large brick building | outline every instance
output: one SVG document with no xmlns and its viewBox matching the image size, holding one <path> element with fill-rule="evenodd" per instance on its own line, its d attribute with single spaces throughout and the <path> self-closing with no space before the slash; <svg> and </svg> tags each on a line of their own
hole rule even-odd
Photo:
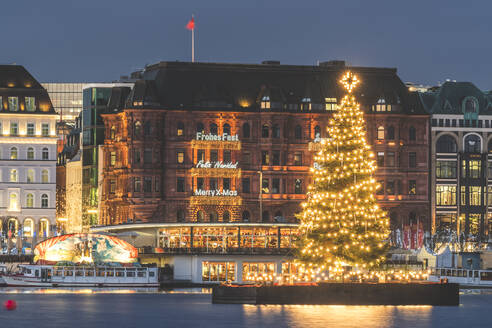
<svg viewBox="0 0 492 328">
<path fill-rule="evenodd" d="M 331 113 L 345 93 L 338 81 L 347 68 L 343 62 L 329 62 L 314 66 L 293 66 L 270 62 L 259 65 L 163 62 L 147 67 L 128 94 L 121 88 L 113 88 L 107 113 L 103 114 L 106 138 L 102 150 L 99 223 L 104 225 L 132 222 L 275 222 L 293 222 L 310 181 L 309 171 L 319 139 L 328 137 L 325 132 Z M 378 198 L 382 206 L 388 209 L 395 228 L 418 219 L 430 229 L 429 188 L 429 116 L 423 111 L 417 96 L 409 92 L 396 73 L 396 69 L 351 67 L 363 82 L 354 94 L 367 114 L 368 138 L 378 156 L 379 168 L 377 178 L 383 185 Z"/>
</svg>

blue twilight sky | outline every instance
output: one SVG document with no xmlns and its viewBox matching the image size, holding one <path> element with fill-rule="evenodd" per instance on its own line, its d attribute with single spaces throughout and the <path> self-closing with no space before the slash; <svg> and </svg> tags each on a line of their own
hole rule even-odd
<svg viewBox="0 0 492 328">
<path fill-rule="evenodd" d="M 313 65 L 319 60 L 342 59 L 353 65 L 396 67 L 402 80 L 433 85 L 447 78 L 473 82 L 483 89 L 492 90 L 492 1 L 458 0 L 342 0 L 338 1 L 282 0 L 186 0 L 176 1 L 154 0 L 3 0 L 0 17 L 1 63 L 15 63 L 24 65 L 39 81 L 111 81 L 145 65 L 163 60 L 189 61 L 191 50 L 190 32 L 184 28 L 192 13 L 196 15 L 196 56 L 198 61 L 258 63 L 264 60 L 279 60 L 283 63 Z"/>
</svg>

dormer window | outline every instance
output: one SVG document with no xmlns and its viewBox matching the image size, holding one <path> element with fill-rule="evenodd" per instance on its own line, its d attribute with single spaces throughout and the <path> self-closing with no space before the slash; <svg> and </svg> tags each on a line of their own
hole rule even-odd
<svg viewBox="0 0 492 328">
<path fill-rule="evenodd" d="M 337 98 L 325 98 L 325 109 L 328 111 L 335 111 L 337 108 Z"/>
<path fill-rule="evenodd" d="M 301 100 L 301 110 L 304 111 L 310 111 L 311 109 L 311 98 L 306 97 Z"/>
<path fill-rule="evenodd" d="M 18 111 L 18 97 L 8 97 L 8 102 L 9 110 L 12 111 Z"/>
<path fill-rule="evenodd" d="M 373 105 L 372 108 L 374 112 L 391 112 L 392 110 L 392 106 L 391 104 L 387 104 L 385 99 L 383 98 L 379 98 L 376 104 L 377 105 Z"/>
<path fill-rule="evenodd" d="M 25 103 L 26 111 L 30 112 L 34 112 L 36 108 L 35 105 L 35 97 L 25 97 Z"/>
<path fill-rule="evenodd" d="M 261 100 L 261 109 L 269 109 L 271 108 L 270 97 L 268 96 L 264 96 Z"/>
</svg>

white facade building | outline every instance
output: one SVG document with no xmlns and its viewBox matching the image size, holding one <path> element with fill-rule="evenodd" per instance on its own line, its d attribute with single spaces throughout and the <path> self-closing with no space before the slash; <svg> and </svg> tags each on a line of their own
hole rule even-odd
<svg viewBox="0 0 492 328">
<path fill-rule="evenodd" d="M 57 148 L 56 123 L 58 116 L 54 110 L 47 92 L 22 66 L 10 65 L 0 65 L 0 216 L 2 237 L 0 241 L 3 252 L 15 249 L 19 251 L 29 249 L 37 242 L 56 233 L 56 220 L 55 216 L 56 198 L 56 170 Z"/>
</svg>

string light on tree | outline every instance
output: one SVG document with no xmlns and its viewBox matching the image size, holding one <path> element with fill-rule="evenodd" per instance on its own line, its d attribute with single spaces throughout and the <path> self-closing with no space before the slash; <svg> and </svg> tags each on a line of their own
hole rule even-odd
<svg viewBox="0 0 492 328">
<path fill-rule="evenodd" d="M 307 272 L 322 272 L 327 270 L 331 273 L 342 272 L 345 265 L 356 267 L 360 270 L 369 270 L 378 266 L 384 258 L 388 247 L 386 242 L 389 232 L 389 221 L 385 214 L 377 205 L 375 193 L 379 187 L 373 175 L 376 169 L 374 155 L 366 140 L 366 136 L 364 114 L 352 93 L 360 82 L 355 74 L 347 72 L 340 81 L 348 93 L 342 100 L 328 127 L 329 137 L 322 140 L 320 151 L 315 156 L 315 165 L 310 169 L 314 180 L 308 189 L 308 197 L 299 216 L 301 223 L 300 227 L 301 237 L 298 252 L 298 259 Z"/>
</svg>

